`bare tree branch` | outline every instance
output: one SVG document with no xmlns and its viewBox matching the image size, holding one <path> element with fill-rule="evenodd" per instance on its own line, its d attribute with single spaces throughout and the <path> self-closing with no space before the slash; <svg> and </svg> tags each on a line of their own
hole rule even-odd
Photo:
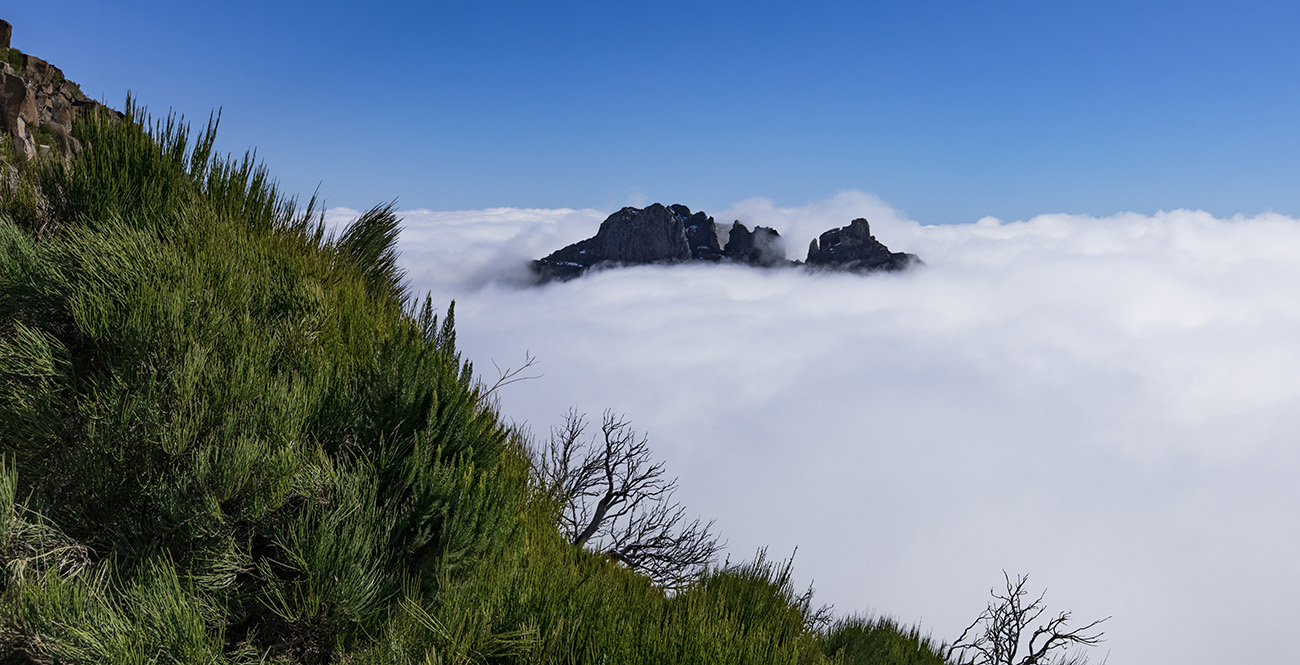
<svg viewBox="0 0 1300 665">
<path fill-rule="evenodd" d="M 1004 570 L 1005 594 L 994 589 L 990 591 L 993 600 L 948 649 L 947 659 L 961 665 L 1048 665 L 1052 663 L 1080 664 L 1087 661 L 1079 652 L 1067 657 L 1066 651 L 1094 646 L 1102 642 L 1103 632 L 1096 628 L 1110 617 L 1094 621 L 1078 628 L 1068 628 L 1071 612 L 1062 612 L 1041 625 L 1037 625 L 1047 609 L 1044 601 L 1046 591 L 1033 598 L 1027 588 L 1028 576 L 1018 575 L 1015 581 Z M 1026 631 L 1032 631 L 1025 643 Z"/>
<path fill-rule="evenodd" d="M 721 546 L 711 531 L 713 523 L 687 519 L 684 508 L 672 500 L 677 480 L 667 478 L 663 462 L 653 462 L 647 438 L 634 432 L 627 421 L 606 411 L 599 432 L 589 439 L 584 438 L 587 428 L 586 417 L 571 409 L 562 425 L 552 429 L 549 447 L 536 453 L 535 465 L 541 483 L 564 503 L 559 519 L 559 528 L 576 548 L 589 547 L 643 573 L 665 588 L 676 588 L 690 581 L 703 567 L 712 562 Z"/>
<path fill-rule="evenodd" d="M 533 356 L 526 350 L 525 355 L 525 362 L 518 368 L 507 367 L 503 370 L 493 359 L 491 361 L 498 374 L 498 379 L 478 396 L 477 402 L 481 404 L 486 401 L 497 391 L 506 386 L 522 381 L 540 378 L 542 374 L 530 375 L 521 375 L 526 371 L 535 366 L 538 362 L 537 358 Z"/>
</svg>

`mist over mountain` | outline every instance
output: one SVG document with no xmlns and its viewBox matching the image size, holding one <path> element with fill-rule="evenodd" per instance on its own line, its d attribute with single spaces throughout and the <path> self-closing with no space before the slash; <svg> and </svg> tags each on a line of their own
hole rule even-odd
<svg viewBox="0 0 1300 665">
<path fill-rule="evenodd" d="M 760 199 L 739 202 L 719 214 L 781 229 L 792 245 L 806 243 L 840 220 L 868 216 L 876 234 L 925 258 L 925 269 L 868 275 L 756 269 L 724 264 L 651 265 L 603 271 L 536 289 L 489 282 L 466 282 L 436 267 L 458 262 L 472 275 L 474 262 L 456 251 L 497 237 L 501 251 L 520 243 L 543 248 L 588 236 L 605 215 L 595 211 L 409 212 L 400 246 L 413 286 L 456 301 L 467 352 L 479 364 L 519 365 L 526 350 L 540 359 L 537 379 L 512 386 L 501 398 L 511 416 L 542 431 L 574 404 L 627 412 L 680 467 L 683 500 L 722 523 L 736 555 L 761 544 L 798 553 L 796 573 L 839 609 L 870 605 L 948 636 L 964 628 L 990 585 L 986 571 L 1027 570 L 1079 616 L 1113 616 L 1106 633 L 1110 662 L 1225 662 L 1244 651 L 1265 660 L 1275 644 L 1227 640 L 1180 646 L 1186 632 L 1282 630 L 1298 617 L 1287 599 L 1300 589 L 1289 562 L 1300 546 L 1284 525 L 1299 502 L 1300 453 L 1292 443 L 1300 399 L 1293 377 L 1299 370 L 1300 305 L 1282 285 L 1300 280 L 1300 220 L 1277 214 L 1220 218 L 1196 210 L 1110 216 L 1044 215 L 1027 220 L 929 226 L 910 219 L 869 193 L 847 192 L 825 200 L 789 207 Z M 1204 606 L 1262 608 L 1248 617 L 1204 613 Z"/>
</svg>

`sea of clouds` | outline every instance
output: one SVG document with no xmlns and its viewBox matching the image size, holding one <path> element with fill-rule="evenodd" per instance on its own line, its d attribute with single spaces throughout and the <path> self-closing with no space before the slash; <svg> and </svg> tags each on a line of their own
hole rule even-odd
<svg viewBox="0 0 1300 665">
<path fill-rule="evenodd" d="M 593 234 L 609 211 L 499 209 L 450 212 L 406 211 L 400 246 L 413 291 L 455 302 L 460 345 L 485 381 L 535 355 L 537 378 L 501 390 L 502 412 L 543 438 L 569 408 L 624 413 L 680 480 L 679 498 L 693 513 L 716 520 L 734 562 L 768 546 L 771 557 L 795 556 L 798 578 L 840 613 L 886 613 L 950 640 L 981 610 L 1003 571 L 1028 574 L 1052 610 L 1070 610 L 1085 621 L 1113 614 L 1095 662 L 1108 651 L 1111 664 L 1277 662 L 1286 659 L 1286 638 L 1300 622 L 1300 379 L 1300 220 L 1272 214 L 1225 219 L 1188 210 L 1103 217 L 1043 215 L 1026 221 L 927 226 L 905 217 L 871 194 L 848 191 L 825 201 L 787 209 L 757 198 L 713 214 L 720 225 L 736 220 L 778 228 L 795 259 L 818 233 L 862 216 L 890 249 L 920 254 L 927 266 L 904 274 L 822 274 L 728 266 L 643 267 L 598 272 L 572 282 L 526 287 L 526 261 Z M 356 212 L 336 208 L 330 219 L 345 220 Z"/>
</svg>

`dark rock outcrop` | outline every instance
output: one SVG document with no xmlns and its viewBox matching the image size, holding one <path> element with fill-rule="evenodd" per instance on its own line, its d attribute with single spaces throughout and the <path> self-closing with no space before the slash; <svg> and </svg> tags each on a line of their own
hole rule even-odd
<svg viewBox="0 0 1300 665">
<path fill-rule="evenodd" d="M 561 249 L 533 263 L 534 270 L 543 281 L 576 277 L 588 269 L 601 265 L 631 265 L 674 262 L 689 260 L 693 254 L 686 230 L 686 221 L 692 219 L 690 211 L 683 206 L 666 207 L 657 203 L 643 209 L 625 207 L 604 220 L 595 236 Z M 717 250 L 716 235 L 712 242 L 712 249 Z"/>
<path fill-rule="evenodd" d="M 0 20 L 0 78 L 0 130 L 12 143 L 14 154 L 30 160 L 39 154 L 53 153 L 68 164 L 80 145 L 69 133 L 75 119 L 104 106 L 87 98 L 76 84 L 66 78 L 60 69 L 35 56 L 24 54 L 8 46 L 13 27 L 7 22 Z M 120 112 L 108 111 L 120 117 Z"/>
<path fill-rule="evenodd" d="M 779 233 L 770 227 L 756 226 L 752 233 L 737 220 L 733 224 L 728 236 L 728 241 L 723 251 L 725 256 L 733 261 L 766 267 L 772 267 L 788 263 L 785 253 L 784 242 Z"/>
<path fill-rule="evenodd" d="M 642 209 L 626 207 L 604 219 L 595 236 L 568 246 L 532 263 L 532 269 L 540 282 L 572 279 L 591 269 L 626 265 L 667 264 L 686 262 L 738 263 L 762 267 L 799 266 L 803 263 L 786 259 L 783 239 L 775 229 L 759 226 L 752 231 L 736 220 L 728 231 L 725 246 L 720 247 L 718 228 L 713 219 L 702 212 L 693 213 L 684 205 L 663 206 L 657 203 Z M 815 268 L 864 272 L 878 270 L 899 270 L 919 261 L 915 255 L 891 252 L 871 236 L 865 219 L 857 219 L 847 227 L 828 231 L 812 243 L 807 264 Z"/>
<path fill-rule="evenodd" d="M 831 268 L 837 270 L 865 272 L 879 270 L 893 271 L 905 269 L 913 263 L 921 261 L 916 255 L 891 251 L 870 234 L 869 223 L 863 217 L 852 221 L 849 226 L 828 230 L 811 242 L 805 263 L 811 267 Z"/>
<path fill-rule="evenodd" d="M 604 220 L 595 238 L 595 250 L 603 260 L 621 263 L 634 264 L 681 261 L 691 258 L 691 249 L 686 237 L 683 215 L 676 210 L 667 208 L 658 203 L 643 209 L 626 207 Z"/>
<path fill-rule="evenodd" d="M 716 227 L 713 218 L 701 212 L 692 214 L 686 206 L 676 204 L 669 207 L 674 213 L 683 218 L 684 229 L 691 256 L 694 260 L 717 261 L 723 259 L 723 252 L 720 246 Z"/>
</svg>

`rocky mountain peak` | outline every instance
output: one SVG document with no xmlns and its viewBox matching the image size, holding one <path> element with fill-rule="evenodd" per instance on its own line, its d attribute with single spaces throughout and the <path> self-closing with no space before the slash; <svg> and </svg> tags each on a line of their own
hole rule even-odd
<svg viewBox="0 0 1300 665">
<path fill-rule="evenodd" d="M 806 263 L 787 260 L 783 237 L 773 228 L 757 226 L 751 231 L 737 219 L 722 235 L 726 238 L 725 245 L 720 244 L 719 229 L 712 217 L 679 204 L 668 206 L 656 203 L 644 208 L 626 207 L 612 214 L 602 222 L 595 236 L 567 246 L 533 262 L 532 269 L 540 282 L 572 279 L 593 268 L 654 264 L 671 264 L 687 262 L 735 263 L 767 268 L 806 265 L 811 268 L 863 272 L 882 270 L 900 270 L 920 261 L 915 255 L 892 252 L 870 235 L 867 219 L 852 220 L 849 226 L 827 231 L 812 243 Z"/>
<path fill-rule="evenodd" d="M 724 254 L 736 261 L 766 267 L 771 267 L 787 262 L 784 241 L 778 232 L 770 227 L 756 226 L 752 232 L 736 219 L 728 234 L 728 241 L 724 249 Z"/>
<path fill-rule="evenodd" d="M 684 220 L 686 215 L 657 203 L 642 209 L 626 207 L 610 216 L 602 223 L 596 237 L 593 249 L 607 261 L 632 264 L 684 260 L 691 258 L 691 249 L 686 237 Z"/>
<path fill-rule="evenodd" d="M 859 217 L 845 227 L 828 230 L 811 242 L 805 262 L 808 266 L 861 271 L 884 270 L 902 270 L 917 258 L 913 255 L 893 252 L 871 235 L 868 220 Z"/>
</svg>

